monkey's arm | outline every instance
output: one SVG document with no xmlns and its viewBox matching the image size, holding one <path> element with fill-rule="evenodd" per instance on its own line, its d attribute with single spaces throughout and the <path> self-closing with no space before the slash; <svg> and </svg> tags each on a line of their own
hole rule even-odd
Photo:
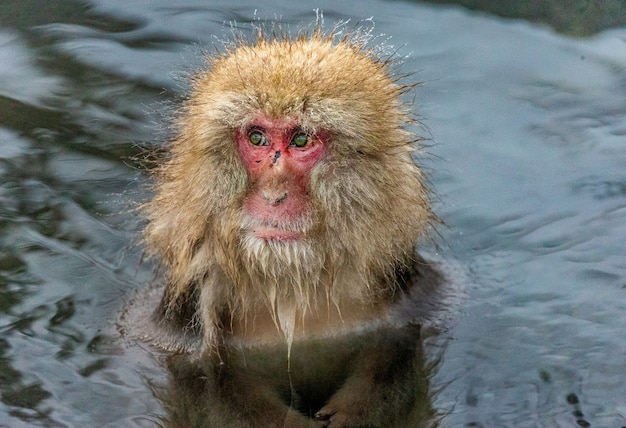
<svg viewBox="0 0 626 428">
<path fill-rule="evenodd" d="M 168 421 L 172 427 L 233 428 L 254 428 L 258 427 L 275 428 L 319 428 L 325 426 L 325 422 L 312 420 L 287 405 L 279 396 L 270 378 L 260 378 L 239 364 L 230 365 L 227 358 L 221 363 L 215 358 L 204 358 L 191 362 L 187 357 L 178 355 L 170 358 L 169 365 L 171 380 L 162 400 L 168 409 Z"/>
<path fill-rule="evenodd" d="M 364 426 L 373 427 L 391 427 L 406 419 L 415 408 L 417 399 L 423 398 L 427 402 L 428 381 L 421 369 L 423 365 L 421 350 L 419 342 L 419 326 L 412 325 L 397 329 L 391 328 L 378 331 L 376 340 L 372 341 L 360 354 L 354 364 L 352 373 L 341 387 L 316 414 L 316 419 L 325 421 L 331 428 Z"/>
</svg>

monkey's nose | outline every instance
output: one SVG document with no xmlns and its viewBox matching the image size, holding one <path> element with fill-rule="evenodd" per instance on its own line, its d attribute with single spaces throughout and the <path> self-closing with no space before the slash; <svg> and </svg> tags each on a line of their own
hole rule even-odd
<svg viewBox="0 0 626 428">
<path fill-rule="evenodd" d="M 262 190 L 262 196 L 266 203 L 272 206 L 275 206 L 280 204 L 286 199 L 288 195 L 288 191 L 282 191 Z"/>
</svg>

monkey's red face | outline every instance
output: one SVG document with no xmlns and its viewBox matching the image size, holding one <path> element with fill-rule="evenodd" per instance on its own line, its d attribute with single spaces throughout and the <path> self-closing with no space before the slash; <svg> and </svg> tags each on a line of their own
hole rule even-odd
<svg viewBox="0 0 626 428">
<path fill-rule="evenodd" d="M 305 238 L 312 223 L 312 206 L 309 194 L 311 170 L 326 154 L 327 137 L 321 133 L 312 134 L 304 129 L 293 119 L 274 119 L 266 117 L 258 117 L 249 124 L 236 132 L 236 140 L 239 154 L 250 178 L 250 190 L 244 202 L 243 208 L 245 216 L 244 228 L 248 234 L 265 241 L 296 241 Z"/>
</svg>

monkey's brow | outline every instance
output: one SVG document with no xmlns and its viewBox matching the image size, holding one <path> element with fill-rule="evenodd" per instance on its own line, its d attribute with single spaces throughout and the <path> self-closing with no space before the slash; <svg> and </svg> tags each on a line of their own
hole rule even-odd
<svg viewBox="0 0 626 428">
<path fill-rule="evenodd" d="M 280 151 L 276 151 L 272 162 L 274 165 L 278 159 L 279 158 L 281 154 Z"/>
</svg>

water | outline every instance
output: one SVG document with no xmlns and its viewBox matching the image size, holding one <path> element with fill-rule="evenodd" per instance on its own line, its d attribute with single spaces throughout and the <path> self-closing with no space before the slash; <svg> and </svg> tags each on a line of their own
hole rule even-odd
<svg viewBox="0 0 626 428">
<path fill-rule="evenodd" d="M 320 1 L 326 22 L 375 18 L 374 31 L 406 57 L 402 69 L 425 83 L 417 91 L 415 110 L 424 118 L 433 156 L 426 162 L 440 198 L 435 210 L 445 221 L 438 257 L 464 267 L 467 297 L 447 335 L 447 346 L 431 382 L 434 408 L 446 414 L 442 426 L 529 427 L 576 426 L 617 427 L 626 425 L 626 261 L 626 29 L 618 28 L 580 39 L 560 35 L 543 26 L 472 13 L 459 8 L 377 0 L 360 3 L 358 8 Z M 179 77 L 200 64 L 197 52 L 230 35 L 229 22 L 279 17 L 293 27 L 316 18 L 311 6 L 277 0 L 260 7 L 244 2 L 111 2 L 6 2 L 0 8 L 0 426 L 157 427 L 164 410 L 152 387 L 167 378 L 159 353 L 146 346 L 121 341 L 115 325 L 122 305 L 132 291 L 151 282 L 153 268 L 140 263 L 142 249 L 135 245 L 139 225 L 132 203 L 146 198 L 136 158 L 162 134 L 158 113 L 185 88 Z"/>
</svg>

